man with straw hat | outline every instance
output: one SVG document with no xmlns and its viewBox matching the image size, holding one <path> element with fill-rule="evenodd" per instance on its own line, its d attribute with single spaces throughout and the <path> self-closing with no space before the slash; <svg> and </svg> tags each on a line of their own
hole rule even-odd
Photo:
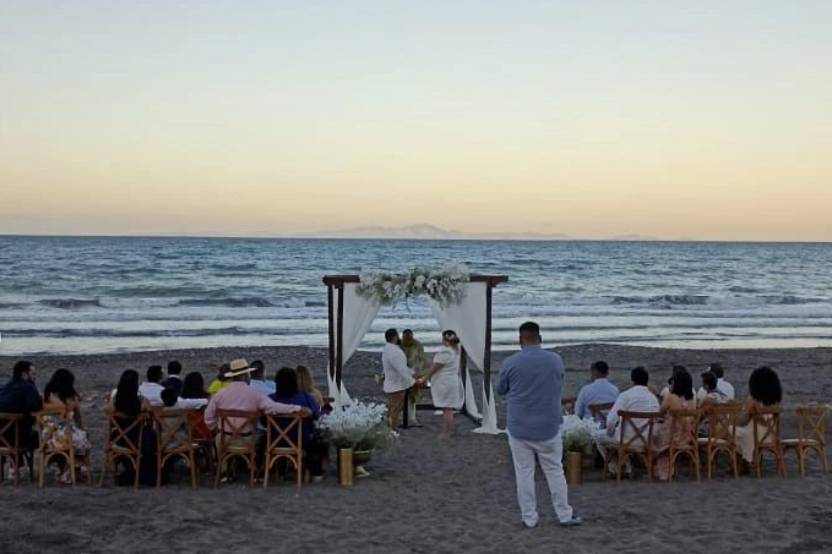
<svg viewBox="0 0 832 554">
<path fill-rule="evenodd" d="M 204 416 L 206 424 L 213 430 L 217 430 L 218 422 L 216 414 L 217 409 L 228 410 L 238 410 L 268 414 L 291 414 L 308 411 L 300 406 L 280 403 L 271 400 L 262 392 L 249 386 L 250 374 L 254 370 L 245 359 L 234 359 L 229 364 L 229 370 L 224 374 L 229 383 L 211 398 Z M 252 428 L 243 430 L 253 434 L 256 430 Z M 243 422 L 231 422 L 236 425 Z"/>
</svg>

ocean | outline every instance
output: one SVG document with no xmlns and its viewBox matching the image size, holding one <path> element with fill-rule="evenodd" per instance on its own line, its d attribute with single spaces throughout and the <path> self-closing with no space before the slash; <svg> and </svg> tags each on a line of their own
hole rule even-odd
<svg viewBox="0 0 832 554">
<path fill-rule="evenodd" d="M 472 272 L 507 275 L 510 281 L 494 290 L 494 348 L 514 348 L 518 324 L 532 318 L 542 325 L 546 345 L 605 343 L 692 348 L 781 347 L 832 346 L 832 244 L 755 243 L 438 241 L 192 238 L 0 237 L 0 354 L 65 353 L 97 353 L 158 349 L 269 345 L 327 345 L 326 290 L 321 280 L 324 275 L 464 263 Z M 383 310 L 361 347 L 379 349 L 386 327 L 412 328 L 429 346 L 439 343 L 438 327 L 423 299 Z"/>
</svg>

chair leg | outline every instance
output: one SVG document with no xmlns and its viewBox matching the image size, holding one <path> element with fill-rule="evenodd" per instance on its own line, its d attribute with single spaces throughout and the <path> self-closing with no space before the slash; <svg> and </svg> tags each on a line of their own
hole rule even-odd
<svg viewBox="0 0 832 554">
<path fill-rule="evenodd" d="M 824 473 L 828 473 L 828 463 L 826 450 L 825 446 L 824 446 L 819 449 L 819 452 L 821 460 L 822 470 L 823 468 Z"/>
<path fill-rule="evenodd" d="M 219 485 L 221 477 L 221 473 L 223 464 L 223 460 L 220 454 L 218 458 L 216 472 L 214 487 L 217 488 Z"/>
<path fill-rule="evenodd" d="M 140 467 L 141 459 L 142 458 L 138 457 L 135 459 L 135 463 L 133 463 L 135 469 L 134 486 L 134 490 L 138 490 L 139 486 L 140 476 Z"/>
<path fill-rule="evenodd" d="M 271 468 L 271 456 L 267 453 L 265 457 L 264 464 L 264 480 L 263 487 L 264 489 L 268 487 L 269 476 Z"/>
<path fill-rule="evenodd" d="M 45 483 L 45 475 L 46 461 L 44 453 L 40 452 L 38 456 L 39 460 L 38 477 L 38 487 L 42 489 Z"/>
<path fill-rule="evenodd" d="M 102 463 L 102 468 L 101 475 L 99 481 L 99 488 L 103 487 L 104 482 L 107 471 L 107 469 L 110 463 L 109 457 L 106 453 L 105 455 L 105 459 L 103 465 Z"/>
<path fill-rule="evenodd" d="M 801 479 L 805 478 L 805 455 L 807 451 L 803 447 L 798 447 L 797 452 L 798 459 L 799 473 Z"/>
<path fill-rule="evenodd" d="M 157 465 L 156 488 L 160 488 L 161 484 L 162 472 L 163 458 L 160 452 L 157 451 Z"/>
<path fill-rule="evenodd" d="M 256 470 L 256 462 L 255 458 L 256 454 L 253 454 L 248 457 L 249 472 L 250 474 L 250 486 L 253 487 L 255 486 L 256 476 L 255 474 Z"/>
<path fill-rule="evenodd" d="M 194 451 L 190 449 L 189 454 L 189 460 L 191 472 L 192 488 L 198 488 L 197 476 L 196 459 Z"/>
<path fill-rule="evenodd" d="M 302 486 L 303 474 L 302 453 L 296 458 L 297 480 L 297 492 L 299 493 Z"/>
</svg>

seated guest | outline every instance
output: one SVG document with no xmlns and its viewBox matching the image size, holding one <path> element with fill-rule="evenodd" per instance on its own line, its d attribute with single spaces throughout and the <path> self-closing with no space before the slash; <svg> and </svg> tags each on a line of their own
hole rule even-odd
<svg viewBox="0 0 832 554">
<path fill-rule="evenodd" d="M 205 421 L 210 429 L 219 431 L 218 424 L 217 410 L 239 410 L 251 412 L 259 412 L 267 414 L 292 414 L 302 410 L 302 406 L 275 402 L 259 391 L 249 386 L 250 374 L 252 369 L 245 359 L 235 359 L 229 365 L 229 370 L 224 375 L 228 383 L 224 388 L 212 396 L 205 413 Z M 255 428 L 242 430 L 247 433 L 255 433 Z"/>
<path fill-rule="evenodd" d="M 167 370 L 168 378 L 161 384 L 165 388 L 173 388 L 177 395 L 181 395 L 182 387 L 183 383 L 181 378 L 182 366 L 179 361 L 174 360 L 169 362 L 167 366 Z"/>
<path fill-rule="evenodd" d="M 163 436 L 167 439 L 166 447 L 169 449 L 174 449 L 187 443 L 189 437 L 186 429 L 183 429 L 179 422 L 160 418 Z M 178 397 L 175 389 L 171 387 L 163 390 L 161 394 L 161 398 L 164 406 L 163 411 L 168 410 L 176 410 L 189 409 L 184 407 L 179 403 L 183 400 Z M 170 436 L 172 432 L 174 436 Z"/>
<path fill-rule="evenodd" d="M 753 462 L 754 450 L 754 441 L 753 420 L 760 408 L 778 407 L 782 401 L 782 387 L 777 373 L 769 367 L 761 367 L 753 371 L 749 379 L 749 397 L 746 402 L 742 414 L 737 418 L 736 438 L 738 450 L 746 467 Z"/>
<path fill-rule="evenodd" d="M 68 446 L 67 441 L 71 439 L 75 452 L 78 469 L 84 474 L 89 470 L 83 462 L 90 448 L 87 432 L 83 430 L 80 407 L 81 399 L 74 387 L 74 376 L 68 369 L 57 369 L 44 389 L 44 409 L 62 409 L 67 417 L 51 418 L 46 418 L 47 424 L 40 439 L 59 448 Z M 71 484 L 71 472 L 62 456 L 53 458 L 57 472 L 55 476 L 58 481 L 65 484 Z"/>
<path fill-rule="evenodd" d="M 630 388 L 620 393 L 607 417 L 606 430 L 601 430 L 596 438 L 601 446 L 620 443 L 621 433 L 619 411 L 654 412 L 658 412 L 660 406 L 656 396 L 648 387 L 649 375 L 644 367 L 638 366 L 631 371 L 631 380 L 633 384 Z M 628 440 L 632 438 L 633 429 L 627 429 L 624 439 Z M 601 448 L 601 453 L 605 456 L 605 450 Z"/>
<path fill-rule="evenodd" d="M 207 405 L 210 395 L 205 389 L 203 377 L 201 373 L 197 372 L 190 372 L 184 378 L 182 392 L 180 396 L 180 401 L 203 401 Z M 212 439 L 212 434 L 204 420 L 204 410 L 195 410 L 189 416 L 194 433 L 198 440 L 206 441 Z"/>
<path fill-rule="evenodd" d="M 654 425 L 653 434 L 653 448 L 657 451 L 665 451 L 673 440 L 683 439 L 691 434 L 691 426 L 685 425 L 688 420 L 682 418 L 676 419 L 670 414 L 671 410 L 696 410 L 696 401 L 693 391 L 692 376 L 686 371 L 679 371 L 674 376 L 670 392 L 663 400 L 659 410 L 664 417 Z M 660 480 L 667 480 L 669 476 L 669 460 L 666 452 L 658 456 L 658 476 Z"/>
<path fill-rule="evenodd" d="M 112 408 L 120 415 L 120 425 L 126 427 L 144 412 L 151 409 L 150 403 L 139 394 L 139 374 L 133 370 L 125 370 L 122 374 L 112 400 Z M 141 445 L 142 461 L 140 466 L 139 477 L 140 483 L 146 486 L 156 486 L 156 436 L 152 425 L 145 425 L 142 429 Z M 122 472 L 117 475 L 116 482 L 121 485 L 132 485 L 134 481 L 134 470 L 132 465 L 124 462 Z M 134 443 L 138 442 L 139 428 L 137 425 L 128 436 Z M 161 392 L 158 400 L 161 400 Z"/>
<path fill-rule="evenodd" d="M 672 376 L 668 379 L 667 384 L 661 391 L 659 394 L 659 398 L 663 401 L 665 398 L 671 394 L 671 388 L 672 388 L 675 376 L 678 373 L 688 373 L 687 367 L 680 365 L 674 365 L 672 369 Z"/>
<path fill-rule="evenodd" d="M 718 380 L 716 374 L 711 371 L 708 371 L 701 374 L 702 386 L 697 393 L 697 400 L 700 407 L 710 404 L 719 404 L 727 402 L 729 399 L 725 393 L 718 388 Z"/>
<path fill-rule="evenodd" d="M 608 380 L 609 371 L 609 367 L 607 363 L 603 361 L 599 361 L 592 364 L 590 369 L 591 377 L 591 383 L 583 386 L 580 390 L 577 397 L 575 405 L 575 414 L 582 419 L 590 415 L 589 406 L 595 404 L 612 403 L 617 399 L 619 392 L 618 388 Z"/>
<path fill-rule="evenodd" d="M 328 448 L 315 434 L 314 422 L 320 415 L 320 407 L 317 402 L 309 393 L 299 390 L 296 371 L 292 368 L 284 367 L 277 372 L 275 379 L 276 393 L 269 396 L 272 400 L 285 404 L 292 404 L 304 407 L 311 412 L 312 417 L 304 420 L 302 434 L 306 464 L 314 478 L 319 479 L 322 475 L 322 460 L 326 455 Z"/>
<path fill-rule="evenodd" d="M 143 398 L 149 402 L 153 406 L 162 406 L 161 392 L 165 388 L 161 385 L 162 375 L 162 367 L 158 365 L 152 365 L 147 369 L 146 376 L 146 380 L 139 388 L 139 392 Z"/>
<path fill-rule="evenodd" d="M 229 364 L 224 364 L 219 367 L 218 372 L 217 378 L 211 382 L 208 388 L 208 392 L 210 395 L 214 395 L 225 387 L 230 381 L 226 378 L 226 374 L 229 370 Z"/>
<path fill-rule="evenodd" d="M 308 367 L 299 364 L 295 369 L 297 376 L 298 389 L 303 392 L 310 394 L 315 400 L 319 407 L 323 407 L 323 395 L 316 387 L 314 377 L 311 371 Z"/>
<path fill-rule="evenodd" d="M 251 363 L 252 370 L 250 382 L 250 386 L 262 392 L 267 395 L 269 395 L 275 392 L 275 387 L 274 382 L 265 381 L 265 368 L 264 364 L 261 360 L 257 360 Z"/>
<path fill-rule="evenodd" d="M 24 415 L 19 422 L 18 445 L 22 448 L 31 450 L 37 448 L 39 444 L 37 434 L 34 429 L 35 418 L 33 414 L 41 409 L 43 405 L 41 397 L 35 385 L 34 364 L 28 361 L 19 361 L 13 366 L 12 378 L 0 391 L 0 412 Z M 10 429 L 6 439 L 13 443 L 14 439 L 13 431 Z"/>
<path fill-rule="evenodd" d="M 722 364 L 711 364 L 708 370 L 716 376 L 716 388 L 724 395 L 726 400 L 732 400 L 737 397 L 734 394 L 734 386 L 724 379 L 725 375 L 725 371 L 722 366 Z"/>
</svg>

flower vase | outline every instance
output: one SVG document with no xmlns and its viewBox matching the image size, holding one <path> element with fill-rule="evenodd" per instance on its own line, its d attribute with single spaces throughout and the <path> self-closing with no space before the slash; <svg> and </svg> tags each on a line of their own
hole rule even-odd
<svg viewBox="0 0 832 554">
<path fill-rule="evenodd" d="M 578 485 L 582 484 L 582 452 L 578 451 L 567 451 L 566 458 L 566 480 L 568 485 Z"/>
</svg>

